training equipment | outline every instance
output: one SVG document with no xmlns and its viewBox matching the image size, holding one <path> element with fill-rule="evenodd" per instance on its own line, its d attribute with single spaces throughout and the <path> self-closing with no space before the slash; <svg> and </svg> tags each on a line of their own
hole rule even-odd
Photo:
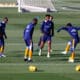
<svg viewBox="0 0 80 80">
<path fill-rule="evenodd" d="M 80 71 L 80 65 L 77 65 L 75 69 L 76 71 Z"/>
<path fill-rule="evenodd" d="M 37 67 L 35 66 L 29 66 L 29 71 L 32 72 L 36 72 L 37 71 Z"/>
<path fill-rule="evenodd" d="M 18 6 L 18 12 L 51 12 L 56 11 L 56 10 L 53 4 L 55 2 L 51 0 L 17 0 Z"/>
</svg>

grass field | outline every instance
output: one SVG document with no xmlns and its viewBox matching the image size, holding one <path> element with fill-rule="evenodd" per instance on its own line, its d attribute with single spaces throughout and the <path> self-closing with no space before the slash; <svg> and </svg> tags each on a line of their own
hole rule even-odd
<svg viewBox="0 0 80 80">
<path fill-rule="evenodd" d="M 43 18 L 46 13 L 18 13 L 16 8 L 0 8 L 0 18 L 1 20 L 4 16 L 8 16 L 9 20 L 6 30 L 8 37 L 8 39 L 6 41 L 5 54 L 8 56 L 5 58 L 0 58 L 0 80 L 46 80 L 44 79 L 49 80 L 80 80 L 80 72 L 76 72 L 74 67 L 80 63 L 80 44 L 77 46 L 76 51 L 76 56 L 75 63 L 68 63 L 67 61 L 70 54 L 70 52 L 66 55 L 62 55 L 60 52 L 64 50 L 66 44 L 70 37 L 65 31 L 63 31 L 58 34 L 56 31 L 60 26 L 66 24 L 68 22 L 72 22 L 74 25 L 79 26 L 80 26 L 80 11 L 62 11 L 51 13 L 50 14 L 54 16 L 55 28 L 55 37 L 51 40 L 53 41 L 52 46 L 53 52 L 51 54 L 51 58 L 49 59 L 46 58 L 47 50 L 47 43 L 43 50 L 43 55 L 40 57 L 38 56 L 37 45 L 40 35 L 39 36 L 40 32 L 39 30 L 41 21 L 45 18 Z M 24 52 L 25 46 L 22 36 L 23 35 L 23 31 L 27 23 L 29 23 L 32 19 L 32 18 L 36 16 L 39 16 L 39 21 L 37 26 L 36 26 L 33 39 L 34 43 L 33 63 L 28 63 L 23 61 Z M 28 70 L 28 66 L 30 65 L 34 65 L 38 67 L 38 71 L 36 72 L 29 72 Z M 79 33 L 80 35 L 80 32 Z"/>
</svg>

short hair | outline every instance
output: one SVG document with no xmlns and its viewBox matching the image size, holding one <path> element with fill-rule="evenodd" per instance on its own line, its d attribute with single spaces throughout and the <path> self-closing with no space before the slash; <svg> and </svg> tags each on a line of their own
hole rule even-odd
<svg viewBox="0 0 80 80">
<path fill-rule="evenodd" d="M 4 20 L 5 18 L 8 22 L 8 17 L 4 17 Z"/>
<path fill-rule="evenodd" d="M 34 19 L 32 20 L 37 22 L 39 20 L 36 18 L 32 18 Z"/>
<path fill-rule="evenodd" d="M 67 23 L 66 27 L 67 26 L 72 26 L 72 24 L 71 23 Z"/>
<path fill-rule="evenodd" d="M 50 14 L 46 14 L 45 17 L 50 17 L 51 15 Z"/>
</svg>

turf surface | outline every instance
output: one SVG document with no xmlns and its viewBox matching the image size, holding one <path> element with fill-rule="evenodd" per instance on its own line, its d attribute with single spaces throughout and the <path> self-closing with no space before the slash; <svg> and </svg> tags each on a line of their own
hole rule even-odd
<svg viewBox="0 0 80 80">
<path fill-rule="evenodd" d="M 44 19 L 44 15 L 47 13 L 18 13 L 16 8 L 0 8 L 0 18 L 1 20 L 4 16 L 8 16 L 9 20 L 6 31 L 8 36 L 8 39 L 6 40 L 5 49 L 5 54 L 8 56 L 5 58 L 0 58 L 0 80 L 33 80 L 45 80 L 43 79 L 50 80 L 80 80 L 80 72 L 76 72 L 74 67 L 80 63 L 80 52 L 79 54 L 80 46 L 79 48 L 80 44 L 77 46 L 76 52 L 76 56 L 75 63 L 68 63 L 67 61 L 70 54 L 70 51 L 68 55 L 63 55 L 59 52 L 63 51 L 67 42 L 70 38 L 70 36 L 64 31 L 63 31 L 58 34 L 56 31 L 58 28 L 59 27 L 67 23 L 68 22 L 72 22 L 74 25 L 79 26 L 80 24 L 79 19 L 80 21 L 80 11 L 74 12 L 76 11 L 62 11 L 51 13 L 50 14 L 54 16 L 55 28 L 55 36 L 52 41 L 53 41 L 52 46 L 53 52 L 51 54 L 51 58 L 49 59 L 46 58 L 47 50 L 47 43 L 43 50 L 43 55 L 40 57 L 38 56 L 37 45 L 40 35 L 39 36 L 40 32 L 39 30 L 41 21 Z M 35 17 L 37 16 L 39 17 L 39 21 L 37 26 L 36 26 L 33 38 L 34 44 L 33 62 L 31 63 L 24 62 L 23 59 L 24 52 L 25 46 L 23 39 L 23 31 L 26 25 L 27 24 L 31 21 L 33 17 Z M 38 70 L 37 72 L 32 73 L 28 71 L 28 67 L 29 65 L 33 65 L 37 66 Z M 80 32 L 79 33 L 80 35 Z"/>
</svg>

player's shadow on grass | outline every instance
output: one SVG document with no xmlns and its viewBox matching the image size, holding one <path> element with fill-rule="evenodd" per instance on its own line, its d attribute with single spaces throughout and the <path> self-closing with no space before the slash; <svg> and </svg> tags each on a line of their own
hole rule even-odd
<svg viewBox="0 0 80 80">
<path fill-rule="evenodd" d="M 51 54 L 51 57 L 65 57 L 70 55 L 68 54 L 66 55 L 58 53 L 56 54 Z"/>
<path fill-rule="evenodd" d="M 44 72 L 44 70 L 37 70 L 37 72 Z"/>
<path fill-rule="evenodd" d="M 53 49 L 52 52 L 56 51 L 60 51 L 58 52 L 63 51 L 65 50 L 61 50 Z M 42 52 L 47 52 L 47 49 L 43 49 Z M 34 52 L 39 52 L 39 50 L 37 49 L 35 49 Z"/>
</svg>

